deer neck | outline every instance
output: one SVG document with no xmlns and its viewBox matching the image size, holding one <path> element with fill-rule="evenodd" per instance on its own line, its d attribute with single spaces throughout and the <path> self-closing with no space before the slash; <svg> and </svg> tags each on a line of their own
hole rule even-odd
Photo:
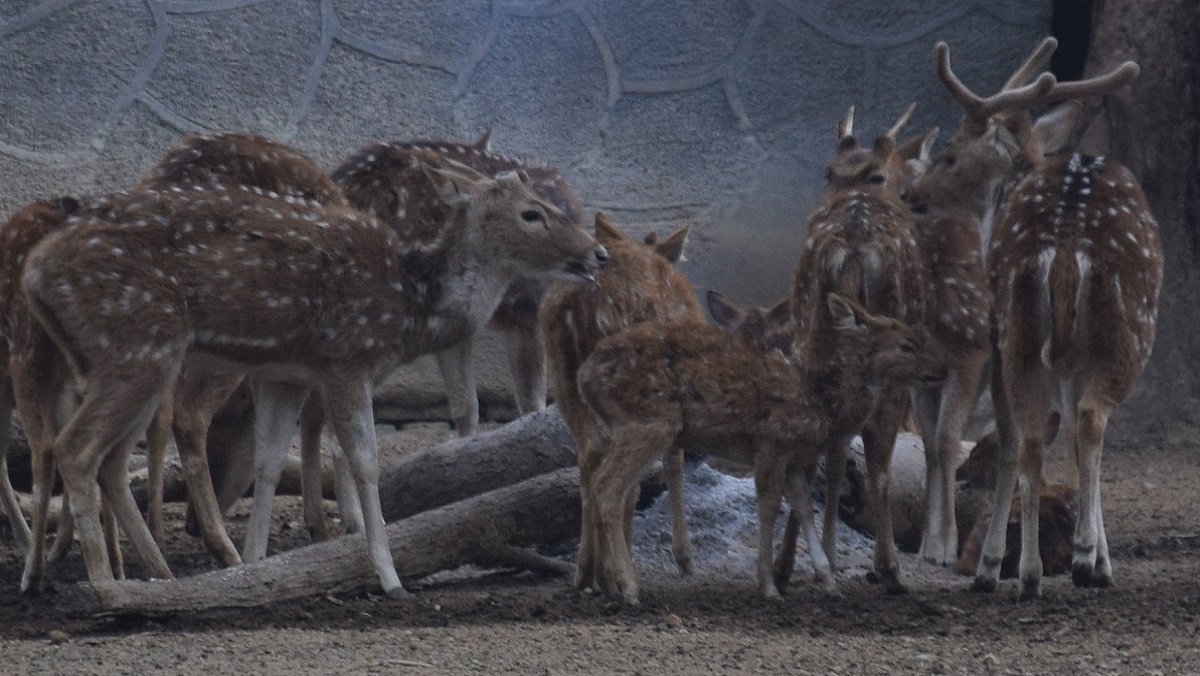
<svg viewBox="0 0 1200 676">
<path fill-rule="evenodd" d="M 864 367 L 864 360 L 848 341 L 827 331 L 825 336 L 813 341 L 808 354 L 795 361 L 798 370 L 820 402 L 831 425 L 831 433 L 835 436 L 852 433 L 858 429 L 869 413 L 872 402 L 881 389 L 880 383 L 872 381 Z"/>
</svg>

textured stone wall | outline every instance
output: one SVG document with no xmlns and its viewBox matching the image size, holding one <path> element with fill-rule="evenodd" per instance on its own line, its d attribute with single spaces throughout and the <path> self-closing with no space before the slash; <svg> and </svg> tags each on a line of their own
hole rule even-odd
<svg viewBox="0 0 1200 676">
<path fill-rule="evenodd" d="M 559 166 L 590 211 L 604 210 L 635 234 L 694 224 L 686 269 L 702 291 L 715 287 L 742 301 L 766 303 L 787 291 L 806 217 L 816 200 L 839 116 L 856 104 L 856 130 L 869 137 L 888 127 L 913 99 L 921 103 L 910 129 L 953 128 L 960 116 L 933 76 L 931 49 L 937 39 L 949 40 L 963 80 L 982 90 L 996 87 L 1050 26 L 1050 0 L 592 0 L 260 0 L 160 1 L 0 0 L 0 210 L 7 215 L 29 200 L 60 193 L 98 193 L 127 187 L 184 131 L 241 131 L 258 133 L 293 144 L 331 167 L 357 147 L 372 140 L 440 137 L 467 141 L 493 126 L 494 149 Z M 439 388 L 431 369 L 412 379 L 434 399 Z M 486 391 L 504 390 L 492 368 Z"/>
</svg>

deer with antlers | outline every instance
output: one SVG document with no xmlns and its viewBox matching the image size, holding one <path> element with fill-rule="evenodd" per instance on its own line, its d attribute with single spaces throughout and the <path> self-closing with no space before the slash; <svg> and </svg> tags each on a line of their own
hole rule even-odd
<svg viewBox="0 0 1200 676">
<path fill-rule="evenodd" d="M 238 189 L 116 195 L 37 246 L 27 259 L 22 284 L 33 311 L 83 385 L 82 403 L 53 443 L 85 547 L 89 580 L 111 579 L 103 549 L 98 548 L 96 472 L 122 526 L 146 560 L 143 544 L 158 552 L 133 506 L 126 477 L 111 470 L 111 460 L 144 428 L 185 359 L 218 372 L 255 374 L 258 452 L 274 457 L 285 452 L 309 388 L 316 389 L 347 457 L 363 509 L 369 556 L 387 594 L 405 595 L 392 564 L 379 507 L 370 393 L 375 375 L 456 338 L 463 328 L 490 315 L 504 289 L 522 271 L 589 281 L 608 257 L 600 244 L 541 197 L 516 172 L 489 178 L 463 167 L 427 169 L 441 199 L 452 206 L 448 230 L 457 246 L 440 248 L 440 258 L 429 262 L 427 252 L 404 246 L 395 233 L 357 210 L 265 196 Z M 421 293 L 420 286 L 438 282 L 438 294 Z"/>
<path fill-rule="evenodd" d="M 1039 596 L 1042 570 L 1038 541 L 1043 455 L 1054 416 L 1062 415 L 1066 444 L 1079 494 L 1072 569 L 1076 585 L 1107 586 L 1112 576 L 1100 505 L 1099 468 L 1104 433 L 1110 413 L 1130 392 L 1151 353 L 1162 272 L 1162 252 L 1155 222 L 1135 177 L 1115 160 L 1072 152 L 1056 153 L 1068 145 L 1080 126 L 1080 109 L 1073 100 L 1109 92 L 1132 82 L 1140 70 L 1130 61 L 1103 75 L 1079 82 L 1059 83 L 1048 72 L 1025 84 L 1046 65 L 1057 43 L 1047 38 L 995 96 L 983 98 L 973 93 L 953 74 L 945 42 L 934 48 L 938 77 L 966 113 L 962 128 L 913 186 L 915 200 L 933 204 L 945 199 L 971 199 L 987 242 L 987 270 L 993 301 L 993 388 L 1001 447 L 994 508 L 973 588 L 991 592 L 997 585 L 1011 500 L 1020 474 L 1022 550 L 1019 568 L 1022 599 Z M 1068 101 L 1032 122 L 1027 110 Z"/>
<path fill-rule="evenodd" d="M 898 145 L 897 136 L 914 111 L 912 106 L 870 149 L 861 147 L 853 134 L 854 107 L 838 125 L 837 151 L 829 167 L 824 198 L 809 220 L 807 239 L 799 260 L 791 295 L 792 313 L 796 326 L 795 359 L 804 364 L 814 360 L 809 344 L 832 320 L 821 300 L 833 291 L 861 302 L 871 313 L 892 316 L 917 327 L 924 321 L 928 283 L 912 216 L 900 197 L 910 172 L 908 161 L 917 158 L 926 136 Z M 845 448 L 856 433 L 863 437 L 868 477 L 868 504 L 876 529 L 874 572 L 892 593 L 903 592 L 888 505 L 888 485 L 892 449 L 909 404 L 909 389 L 891 381 L 875 396 L 869 398 L 859 417 L 846 416 L 829 436 L 825 452 L 827 495 L 838 495 L 845 470 Z M 836 564 L 836 509 L 825 510 L 823 542 L 826 556 Z"/>
<path fill-rule="evenodd" d="M 539 326 L 548 349 L 548 367 L 557 405 L 575 441 L 579 465 L 582 508 L 582 526 L 575 584 L 578 588 L 613 593 L 617 587 L 608 563 L 605 535 L 601 530 L 592 479 L 605 454 L 599 420 L 584 402 L 579 391 L 578 369 L 600 341 L 648 320 L 702 326 L 707 320 L 688 277 L 671 265 L 681 259 L 689 228 L 681 228 L 661 241 L 650 236 L 645 243 L 632 240 L 607 216 L 599 212 L 595 219 L 595 236 L 610 252 L 609 264 L 598 274 L 596 286 L 556 284 L 550 289 L 543 304 Z M 680 570 L 688 574 L 694 570 L 692 551 L 683 520 L 682 489 L 683 450 L 677 449 L 666 459 L 665 468 L 674 521 L 673 553 Z M 626 503 L 624 538 L 628 535 L 636 494 Z"/>
</svg>

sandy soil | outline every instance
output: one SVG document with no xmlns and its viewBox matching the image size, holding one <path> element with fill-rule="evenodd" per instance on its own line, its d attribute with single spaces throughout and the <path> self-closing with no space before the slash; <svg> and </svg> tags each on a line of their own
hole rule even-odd
<svg viewBox="0 0 1200 676">
<path fill-rule="evenodd" d="M 1107 590 L 1076 589 L 1067 577 L 1047 578 L 1041 601 L 1017 602 L 1015 581 L 1006 581 L 995 595 L 971 594 L 966 579 L 902 554 L 903 573 L 913 592 L 894 598 L 865 580 L 866 557 L 851 556 L 840 576 L 841 598 L 827 598 L 802 574 L 781 603 L 758 599 L 751 572 L 700 564 L 701 573 L 685 579 L 659 565 L 639 561 L 643 606 L 635 609 L 572 591 L 565 580 L 522 573 L 447 574 L 415 584 L 417 600 L 398 603 L 365 593 L 305 600 L 256 610 L 207 612 L 166 618 L 72 616 L 55 602 L 72 582 L 85 576 L 78 551 L 52 572 L 60 590 L 32 600 L 17 595 L 20 563 L 6 544 L 0 546 L 0 672 L 16 674 L 137 673 L 410 673 L 631 673 L 1006 673 L 1200 673 L 1200 562 L 1200 458 L 1195 441 L 1167 440 L 1152 448 L 1112 446 L 1105 459 L 1103 496 L 1117 585 Z M 204 548 L 177 528 L 166 552 L 173 569 L 182 574 L 212 567 Z M 278 507 L 273 546 L 288 548 L 306 543 L 296 499 L 282 498 Z M 443 426 L 416 426 L 385 443 L 384 453 L 397 454 L 450 434 Z M 240 541 L 243 512 L 233 521 L 233 536 Z M 172 507 L 173 526 L 181 524 L 181 509 Z"/>
</svg>

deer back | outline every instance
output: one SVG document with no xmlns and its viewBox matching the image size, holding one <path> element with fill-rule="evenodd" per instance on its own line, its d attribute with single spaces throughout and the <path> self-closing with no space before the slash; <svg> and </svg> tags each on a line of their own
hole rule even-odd
<svg viewBox="0 0 1200 676">
<path fill-rule="evenodd" d="M 140 181 L 137 190 L 166 190 L 193 185 L 212 187 L 241 187 L 253 192 L 276 195 L 283 199 L 310 201 L 331 206 L 347 205 L 346 200 L 340 189 L 315 162 L 303 154 L 285 145 L 257 136 L 237 134 L 217 135 L 188 135 L 179 140 Z"/>
<path fill-rule="evenodd" d="M 575 376 L 579 366 L 600 340 L 643 322 L 658 320 L 696 324 L 705 322 L 705 315 L 694 290 L 686 276 L 672 265 L 681 256 L 688 229 L 683 228 L 661 242 L 648 244 L 629 239 L 606 215 L 596 214 L 596 236 L 609 250 L 609 264 L 598 274 L 596 285 L 586 286 L 557 284 L 551 287 L 543 302 L 539 325 L 547 346 L 548 366 L 558 399 L 574 396 L 577 390 Z"/>
<path fill-rule="evenodd" d="M 1140 372 L 1149 356 L 1154 338 L 1158 295 L 1162 278 L 1162 247 L 1155 222 L 1139 184 L 1128 169 L 1108 158 L 1076 154 L 1051 160 L 1024 178 L 1004 206 L 989 251 L 989 270 L 1004 351 L 1019 360 L 1041 360 L 1049 366 L 1072 366 L 1080 361 L 1094 360 L 1111 365 L 1112 370 Z"/>
</svg>

